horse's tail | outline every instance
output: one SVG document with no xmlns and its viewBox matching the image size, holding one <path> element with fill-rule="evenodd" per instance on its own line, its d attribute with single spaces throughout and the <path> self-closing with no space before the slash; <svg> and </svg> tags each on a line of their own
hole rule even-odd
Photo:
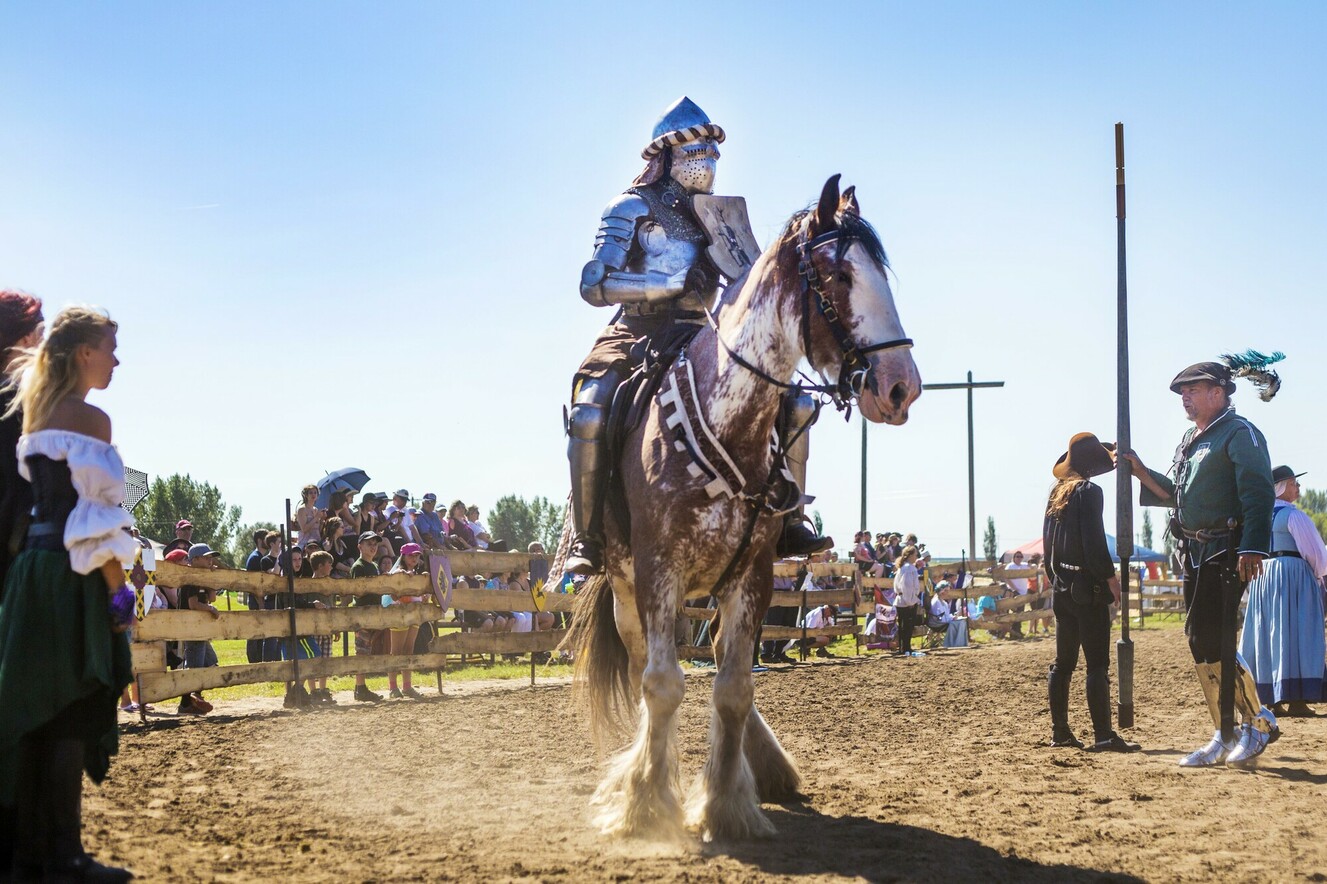
<svg viewBox="0 0 1327 884">
<path fill-rule="evenodd" d="M 626 714 L 633 707 L 632 703 L 627 650 L 617 629 L 614 612 L 614 597 L 610 583 L 604 574 L 589 577 L 576 593 L 571 626 L 560 647 L 574 653 L 576 686 L 589 708 L 591 728 L 597 741 L 610 740 L 624 730 Z"/>
</svg>

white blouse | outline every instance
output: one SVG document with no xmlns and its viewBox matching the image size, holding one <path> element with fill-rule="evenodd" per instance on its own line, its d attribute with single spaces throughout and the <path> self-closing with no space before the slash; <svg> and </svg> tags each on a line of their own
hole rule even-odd
<svg viewBox="0 0 1327 884">
<path fill-rule="evenodd" d="M 133 525 L 132 515 L 121 506 L 125 496 L 124 465 L 116 448 L 96 438 L 72 431 L 48 429 L 21 436 L 17 445 L 18 469 L 23 478 L 31 481 L 26 459 L 31 456 L 42 456 L 67 462 L 79 500 L 67 520 L 64 533 L 64 544 L 69 552 L 72 569 L 81 574 L 90 574 L 108 561 L 133 562 L 138 545 L 127 529 Z"/>
<path fill-rule="evenodd" d="M 1282 507 L 1290 507 L 1292 511 L 1287 518 L 1287 527 L 1295 542 L 1302 557 L 1309 565 L 1315 577 L 1321 578 L 1327 574 L 1327 549 L 1312 519 L 1295 505 L 1278 499 L 1275 503 L 1274 513 Z"/>
</svg>

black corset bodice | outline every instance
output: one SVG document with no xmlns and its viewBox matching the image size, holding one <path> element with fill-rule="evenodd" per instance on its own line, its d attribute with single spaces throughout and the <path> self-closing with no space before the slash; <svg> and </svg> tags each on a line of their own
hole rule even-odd
<svg viewBox="0 0 1327 884">
<path fill-rule="evenodd" d="M 33 455 L 25 459 L 31 478 L 32 495 L 34 499 L 32 525 L 28 539 L 28 548 L 63 549 L 64 524 L 78 501 L 78 495 L 73 485 L 70 469 L 65 461 L 52 459 L 43 455 Z"/>
</svg>

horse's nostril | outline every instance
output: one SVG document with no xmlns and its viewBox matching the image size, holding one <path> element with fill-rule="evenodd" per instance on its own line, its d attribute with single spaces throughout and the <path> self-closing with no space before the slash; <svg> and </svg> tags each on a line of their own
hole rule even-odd
<svg viewBox="0 0 1327 884">
<path fill-rule="evenodd" d="M 907 386 L 902 382 L 898 382 L 891 388 L 889 400 L 893 406 L 900 407 L 906 402 L 908 394 Z"/>
</svg>

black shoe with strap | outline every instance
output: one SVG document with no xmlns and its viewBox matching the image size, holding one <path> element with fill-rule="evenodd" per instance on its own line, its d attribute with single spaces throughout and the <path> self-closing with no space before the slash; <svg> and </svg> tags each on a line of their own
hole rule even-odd
<svg viewBox="0 0 1327 884">
<path fill-rule="evenodd" d="M 579 537 L 574 541 L 564 566 L 564 573 L 592 576 L 603 571 L 603 555 L 601 543 L 586 537 Z"/>
<path fill-rule="evenodd" d="M 1141 751 L 1140 744 L 1128 742 L 1116 733 L 1112 733 L 1108 738 L 1098 740 L 1091 746 L 1086 748 L 1088 752 L 1095 752 L 1129 753 Z"/>
<path fill-rule="evenodd" d="M 778 558 L 802 557 L 830 550 L 834 544 L 832 537 L 822 537 L 809 527 L 809 521 L 804 516 L 800 517 L 793 515 L 786 520 L 777 544 L 777 554 Z"/>
</svg>

